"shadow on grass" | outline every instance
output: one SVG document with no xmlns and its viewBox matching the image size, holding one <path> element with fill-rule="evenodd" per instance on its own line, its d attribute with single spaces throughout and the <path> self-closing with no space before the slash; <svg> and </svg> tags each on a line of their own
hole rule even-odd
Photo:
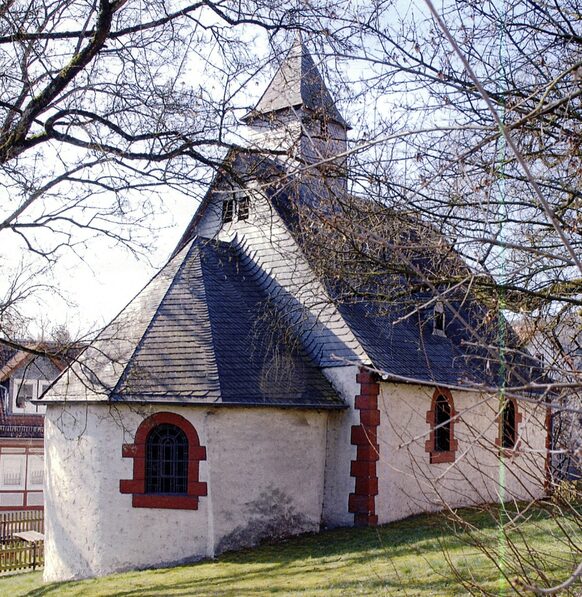
<svg viewBox="0 0 582 597">
<path fill-rule="evenodd" d="M 385 576 L 375 578 L 355 579 L 346 579 L 336 582 L 328 576 L 329 572 L 326 567 L 310 567 L 306 570 L 296 569 L 289 572 L 286 558 L 282 558 L 279 562 L 267 570 L 263 569 L 252 572 L 221 574 L 219 578 L 208 576 L 178 580 L 176 576 L 183 573 L 187 575 L 196 565 L 180 567 L 169 572 L 164 569 L 159 571 L 161 576 L 169 576 L 167 583 L 154 572 L 150 572 L 148 585 L 122 589 L 121 583 L 126 586 L 131 584 L 131 579 L 121 579 L 111 588 L 101 585 L 98 594 L 103 597 L 108 596 L 133 597 L 138 596 L 153 597 L 159 595 L 185 596 L 194 595 L 201 597 L 213 595 L 225 596 L 279 594 L 292 592 L 296 594 L 303 592 L 324 594 L 329 591 L 337 591 L 347 595 L 362 593 L 372 594 L 396 591 L 400 594 L 414 596 L 425 590 L 436 595 L 451 595 L 452 580 L 444 578 L 427 581 L 410 580 L 408 586 L 396 575 L 392 578 Z M 67 595 L 90 595 L 93 582 L 88 581 L 50 584 L 27 593 L 27 597 L 38 597 L 50 595 L 61 595 L 65 589 Z M 306 573 L 313 574 L 319 572 L 323 574 L 321 583 L 303 588 L 300 581 Z M 362 557 L 344 560 L 346 568 L 358 563 Z M 269 585 L 264 585 L 265 575 L 269 576 Z M 260 585 L 253 587 L 252 584 L 256 579 Z M 240 587 L 243 582 L 244 588 Z"/>
<path fill-rule="evenodd" d="M 274 543 L 264 544 L 257 548 L 224 554 L 212 563 L 216 566 L 216 575 L 209 570 L 199 574 L 201 566 L 209 565 L 208 561 L 168 569 L 150 570 L 139 582 L 142 586 L 131 588 L 133 573 L 119 575 L 98 581 L 92 580 L 48 584 L 26 593 L 27 597 L 66 594 L 90 594 L 94 584 L 100 581 L 99 594 L 130 597 L 134 595 L 180 595 L 241 594 L 241 590 L 231 588 L 244 583 L 244 594 L 254 595 L 287 592 L 292 588 L 298 591 L 302 581 L 307 574 L 318 576 L 318 580 L 305 590 L 325 592 L 326 587 L 349 594 L 394 588 L 403 589 L 403 583 L 396 572 L 377 578 L 345 578 L 334 583 L 334 572 L 358 566 L 368 567 L 380 559 L 386 559 L 386 550 L 392 556 L 406 554 L 412 556 L 431 550 L 440 550 L 449 530 L 444 523 L 435 524 L 434 517 L 421 517 L 376 529 L 336 529 L 312 535 L 305 535 Z M 426 586 L 439 594 L 439 589 L 451 585 L 450 579 L 432 579 Z M 419 582 L 410 580 L 409 594 L 413 595 L 424 587 Z M 235 569 L 231 574 L 228 570 L 228 564 L 235 565 Z M 449 542 L 453 548 L 454 537 Z"/>
<path fill-rule="evenodd" d="M 450 554 L 464 548 L 458 526 L 442 515 L 421 515 L 373 529 L 336 529 L 316 534 L 304 535 L 250 549 L 224 554 L 215 560 L 170 568 L 120 574 L 101 579 L 48 584 L 29 591 L 26 597 L 39 597 L 49 595 L 91 595 L 94 589 L 100 596 L 117 595 L 125 597 L 163 595 L 257 595 L 266 594 L 334 591 L 344 594 L 370 593 L 395 590 L 404 595 L 416 595 L 425 591 L 437 595 L 452 595 L 461 590 L 445 569 L 430 569 L 427 558 L 446 551 Z M 459 514 L 471 527 L 494 535 L 502 513 L 500 508 L 459 510 Z M 530 514 L 536 519 L 543 520 L 551 516 L 542 509 L 537 509 Z M 416 573 L 419 566 L 429 567 L 429 574 L 422 578 Z M 374 566 L 382 567 L 379 575 L 375 575 Z M 507 514 L 515 514 L 513 507 Z"/>
</svg>

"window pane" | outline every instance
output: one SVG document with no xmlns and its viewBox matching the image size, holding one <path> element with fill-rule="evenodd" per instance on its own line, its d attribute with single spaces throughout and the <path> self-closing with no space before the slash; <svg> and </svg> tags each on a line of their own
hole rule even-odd
<svg viewBox="0 0 582 597">
<path fill-rule="evenodd" d="M 248 219 L 249 215 L 249 210 L 250 206 L 249 201 L 249 197 L 246 195 L 242 195 L 238 201 L 238 220 L 244 220 Z"/>
<path fill-rule="evenodd" d="M 223 223 L 231 222 L 234 217 L 234 200 L 230 199 L 223 202 L 222 207 L 223 211 L 222 212 L 222 219 Z"/>
<path fill-rule="evenodd" d="M 188 441 L 183 431 L 175 425 L 163 424 L 156 427 L 150 432 L 146 441 L 146 493 L 161 494 L 187 494 L 188 450 Z"/>
<path fill-rule="evenodd" d="M 3 453 L 0 466 L 0 486 L 4 489 L 14 489 L 19 488 L 24 489 L 24 476 L 26 461 L 26 454 L 16 455 L 4 455 Z"/>
<path fill-rule="evenodd" d="M 435 448 L 434 446 L 435 451 L 450 451 L 451 439 L 451 424 L 450 420 L 451 414 L 451 409 L 447 399 L 443 396 L 439 396 L 436 401 L 435 408 Z"/>
<path fill-rule="evenodd" d="M 516 415 L 514 402 L 510 400 L 504 407 L 502 419 L 502 447 L 511 449 L 515 447 L 516 439 Z"/>
<path fill-rule="evenodd" d="M 33 382 L 22 382 L 14 385 L 15 395 L 15 400 L 14 404 L 16 408 L 21 409 L 25 409 L 27 406 L 27 402 L 29 403 L 34 397 L 34 389 Z"/>
<path fill-rule="evenodd" d="M 44 459 L 43 455 L 33 454 L 28 455 L 28 472 L 27 487 L 37 489 L 43 486 Z"/>
</svg>

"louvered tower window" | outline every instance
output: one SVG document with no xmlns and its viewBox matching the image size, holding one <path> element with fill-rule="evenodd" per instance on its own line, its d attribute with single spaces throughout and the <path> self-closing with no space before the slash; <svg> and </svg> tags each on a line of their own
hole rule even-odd
<svg viewBox="0 0 582 597">
<path fill-rule="evenodd" d="M 235 208 L 235 203 L 234 199 L 227 199 L 222 204 L 222 222 L 225 223 L 231 222 L 234 220 Z"/>
<path fill-rule="evenodd" d="M 249 196 L 241 193 L 237 199 L 238 207 L 238 220 L 247 220 L 249 216 L 250 210 L 250 203 Z"/>
</svg>

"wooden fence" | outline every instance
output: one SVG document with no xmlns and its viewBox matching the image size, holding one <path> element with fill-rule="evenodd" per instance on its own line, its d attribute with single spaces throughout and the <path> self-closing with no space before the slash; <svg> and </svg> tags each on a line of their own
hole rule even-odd
<svg viewBox="0 0 582 597">
<path fill-rule="evenodd" d="M 44 565 L 44 542 L 40 541 L 31 543 L 19 540 L 13 540 L 0 546 L 0 572 L 9 572 L 21 570 L 33 570 Z"/>
<path fill-rule="evenodd" d="M 29 531 L 35 531 L 39 533 L 44 533 L 44 510 L 28 511 L 0 513 L 0 572 L 7 572 L 30 569 L 34 570 L 44 564 L 44 544 L 42 540 L 30 542 L 14 536 L 14 534 Z"/>
<path fill-rule="evenodd" d="M 33 530 L 44 534 L 44 510 L 35 510 L 31 511 L 0 512 L 0 541 L 4 541 L 12 539 L 14 533 Z"/>
</svg>

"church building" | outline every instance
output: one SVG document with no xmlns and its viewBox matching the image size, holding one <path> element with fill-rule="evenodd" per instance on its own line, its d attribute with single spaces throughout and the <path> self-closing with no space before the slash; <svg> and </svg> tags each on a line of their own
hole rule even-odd
<svg viewBox="0 0 582 597">
<path fill-rule="evenodd" d="M 421 241 L 428 236 L 394 221 L 392 211 L 348 194 L 347 127 L 305 45 L 297 40 L 254 109 L 243 118 L 257 152 L 230 152 L 166 266 L 161 270 L 63 374 L 39 402 L 46 406 L 45 443 L 46 581 L 55 581 L 197 560 L 269 539 L 340 526 L 374 526 L 426 511 L 516 498 L 525 500 L 544 494 L 546 410 L 533 396 L 499 395 L 500 356 L 491 349 L 484 323 L 496 317 L 468 294 L 418 285 L 402 300 L 370 300 L 370 287 L 383 291 L 381 280 L 362 282 L 357 276 L 362 261 L 346 259 L 349 235 L 341 228 L 352 223 L 364 251 L 395 261 L 394 237 Z M 520 351 L 506 351 L 502 374 L 508 385 L 531 374 L 535 367 Z M 440 260 L 413 247 L 415 268 L 464 267 L 456 255 Z M 346 204 L 381 221 L 386 238 L 345 209 Z M 386 284 L 414 285 L 411 276 L 398 272 Z M 385 296 L 403 296 L 386 287 Z"/>
</svg>

